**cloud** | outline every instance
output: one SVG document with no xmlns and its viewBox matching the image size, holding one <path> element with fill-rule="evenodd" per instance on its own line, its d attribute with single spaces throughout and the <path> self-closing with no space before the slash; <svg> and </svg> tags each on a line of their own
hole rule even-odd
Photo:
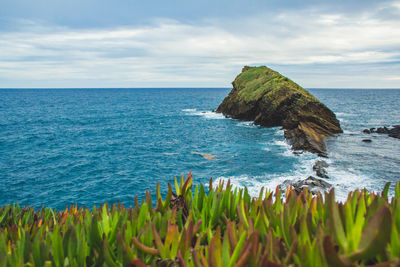
<svg viewBox="0 0 400 267">
<path fill-rule="evenodd" d="M 194 24 L 168 19 L 159 19 L 145 26 L 133 26 L 91 29 L 75 29 L 31 21 L 25 21 L 21 29 L 10 32 L 0 32 L 0 87 L 109 87 L 176 86 L 220 86 L 227 87 L 243 65 L 256 65 L 263 64 L 279 67 L 278 71 L 288 74 L 305 87 L 364 87 L 374 85 L 384 87 L 400 87 L 399 80 L 386 77 L 398 77 L 400 53 L 400 19 L 384 20 L 380 12 L 388 7 L 386 3 L 381 9 L 352 15 L 345 13 L 329 13 L 310 8 L 299 10 L 265 14 L 237 19 L 210 19 Z M 400 8 L 399 2 L 392 2 L 391 7 L 396 13 Z"/>
</svg>

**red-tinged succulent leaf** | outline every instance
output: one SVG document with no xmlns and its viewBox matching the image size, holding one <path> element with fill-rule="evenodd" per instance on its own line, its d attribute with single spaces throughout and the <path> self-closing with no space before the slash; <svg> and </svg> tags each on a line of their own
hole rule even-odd
<svg viewBox="0 0 400 267">
<path fill-rule="evenodd" d="M 294 240 L 292 243 L 288 253 L 287 254 L 283 262 L 284 262 L 285 265 L 289 264 L 291 260 L 293 255 L 297 249 L 298 241 L 299 240 L 295 239 Z"/>
<path fill-rule="evenodd" d="M 157 200 L 162 200 L 162 198 L 160 190 L 160 182 L 157 182 L 156 189 L 156 194 Z"/>
<path fill-rule="evenodd" d="M 179 234 L 179 230 L 177 225 L 176 224 L 172 224 L 169 222 L 168 221 L 168 226 L 166 235 L 164 245 L 165 243 L 165 247 L 169 248 L 171 244 L 175 238 L 175 236 Z"/>
<path fill-rule="evenodd" d="M 195 266 L 196 267 L 201 267 L 203 266 L 198 256 L 198 254 L 197 249 L 193 249 L 192 252 L 192 256 L 193 262 Z"/>
<path fill-rule="evenodd" d="M 236 236 L 235 236 L 233 227 L 235 226 L 234 223 L 230 222 L 229 224 L 228 222 L 227 228 L 229 240 L 231 248 L 232 248 L 236 247 L 237 243 L 237 241 Z"/>
<path fill-rule="evenodd" d="M 187 191 L 188 187 L 191 187 L 191 182 L 193 178 L 192 175 L 192 171 L 190 170 L 187 176 L 183 185 L 181 194 L 184 195 L 186 194 L 186 189 Z"/>
<path fill-rule="evenodd" d="M 160 255 L 162 259 L 166 259 L 168 257 L 166 249 L 163 244 L 161 240 L 160 236 L 155 227 L 153 223 L 152 225 L 152 230 L 153 234 L 154 242 Z"/>
<path fill-rule="evenodd" d="M 208 256 L 209 260 L 208 261 L 211 267 L 222 267 L 222 256 L 221 258 L 222 252 L 221 239 L 220 228 L 218 227 L 215 233 L 215 234 L 211 239 L 208 251 Z"/>
<path fill-rule="evenodd" d="M 264 257 L 264 258 L 263 262 L 261 266 L 264 267 L 288 267 L 284 265 L 279 263 L 273 262 L 268 259 L 268 257 Z"/>
<path fill-rule="evenodd" d="M 370 219 L 368 223 L 364 229 L 362 235 L 359 245 L 358 250 L 351 254 L 346 257 L 353 262 L 359 260 L 367 260 L 375 257 L 381 253 L 385 248 L 387 244 L 390 240 L 392 219 L 390 209 L 386 206 L 381 206 L 377 211 Z"/>
<path fill-rule="evenodd" d="M 149 267 L 149 265 L 144 264 L 140 258 L 135 258 L 137 259 L 134 259 L 129 263 L 128 267 Z"/>
<path fill-rule="evenodd" d="M 202 222 L 202 221 L 203 220 L 199 219 L 193 229 L 193 234 L 195 235 L 199 230 L 201 226 Z"/>
<path fill-rule="evenodd" d="M 174 200 L 178 197 L 177 194 L 176 195 L 174 191 L 173 193 L 172 186 L 169 182 L 168 184 L 168 192 L 171 192 L 172 196 L 171 194 L 171 200 Z"/>
<path fill-rule="evenodd" d="M 366 267 L 399 267 L 400 265 L 400 260 L 398 259 L 396 260 L 387 262 L 379 263 L 373 265 L 369 265 Z"/>
<path fill-rule="evenodd" d="M 247 244 L 249 245 L 245 248 L 244 249 L 240 257 L 236 263 L 235 263 L 234 267 L 240 267 L 247 266 L 247 263 L 251 254 L 252 244 Z"/>
<path fill-rule="evenodd" d="M 69 214 L 68 211 L 65 211 L 62 216 L 60 220 L 59 219 L 59 224 L 65 224 L 65 222 Z"/>
<path fill-rule="evenodd" d="M 180 267 L 187 267 L 187 266 L 183 258 L 181 253 L 179 252 L 181 251 L 178 251 L 177 256 L 179 264 Z"/>
<path fill-rule="evenodd" d="M 193 221 L 190 221 L 186 232 L 186 240 L 184 248 L 185 250 L 189 250 L 192 243 L 192 241 L 194 237 L 194 233 L 193 229 L 194 231 Z"/>
<path fill-rule="evenodd" d="M 209 265 L 203 253 L 200 253 L 200 258 L 202 266 L 201 264 L 201 266 L 208 267 L 209 267 Z"/>
<path fill-rule="evenodd" d="M 326 199 L 327 204 L 328 220 L 330 220 L 330 225 L 332 228 L 335 240 L 337 241 L 339 245 L 342 249 L 346 249 L 346 238 L 341 217 L 339 212 L 338 203 L 335 202 L 335 198 L 334 189 L 332 188 L 327 196 L 327 201 Z"/>
<path fill-rule="evenodd" d="M 384 187 L 384 188 L 381 193 L 381 195 L 382 197 L 387 199 L 388 197 L 388 193 L 391 183 L 389 182 L 387 182 Z"/>
<path fill-rule="evenodd" d="M 159 251 L 156 249 L 148 247 L 141 243 L 136 237 L 132 237 L 132 240 L 135 246 L 140 250 L 146 253 L 153 255 L 159 255 Z"/>
<path fill-rule="evenodd" d="M 333 267 L 348 267 L 353 266 L 347 262 L 344 262 L 342 258 L 340 258 L 336 251 L 335 246 L 331 237 L 329 236 L 325 236 L 323 243 L 324 252 L 326 261 L 327 261 L 328 266 Z"/>
<path fill-rule="evenodd" d="M 228 181 L 226 185 L 226 190 L 230 190 L 231 182 L 229 178 Z"/>
</svg>

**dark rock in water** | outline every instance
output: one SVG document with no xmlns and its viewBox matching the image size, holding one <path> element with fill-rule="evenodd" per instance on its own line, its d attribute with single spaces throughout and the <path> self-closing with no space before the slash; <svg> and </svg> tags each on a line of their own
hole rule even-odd
<svg viewBox="0 0 400 267">
<path fill-rule="evenodd" d="M 383 134 L 388 134 L 389 133 L 389 129 L 386 127 L 381 127 L 377 129 L 376 132 L 376 133 Z"/>
<path fill-rule="evenodd" d="M 380 127 L 375 130 L 375 128 L 365 129 L 363 131 L 364 133 L 368 133 L 366 132 L 369 131 L 369 133 L 387 134 L 388 134 L 389 137 L 391 137 L 395 138 L 400 139 L 400 125 L 394 125 L 393 128 L 389 129 L 386 127 Z M 366 138 L 365 140 L 367 140 Z"/>
<path fill-rule="evenodd" d="M 329 167 L 329 165 L 326 161 L 322 160 L 318 160 L 318 162 L 317 160 L 313 166 L 313 170 L 315 170 L 315 168 L 320 167 L 325 168 Z"/>
<path fill-rule="evenodd" d="M 227 117 L 243 120 L 252 121 L 257 125 L 269 127 L 282 126 L 285 137 L 294 150 L 300 150 L 307 151 L 318 154 L 322 156 L 326 156 L 326 148 L 323 139 L 328 136 L 338 133 L 342 133 L 339 122 L 333 112 L 307 91 L 289 79 L 274 71 L 264 66 L 258 67 L 246 67 L 242 68 L 242 73 L 238 75 L 232 84 L 233 88 L 229 94 L 218 107 L 217 112 L 222 113 Z"/>
<path fill-rule="evenodd" d="M 317 192 L 321 192 L 321 193 L 331 188 L 332 186 L 331 184 L 321 179 L 316 178 L 310 175 L 307 179 L 298 181 L 293 183 L 290 183 L 298 195 L 306 186 L 308 189 L 310 193 L 316 194 Z M 288 180 L 284 182 L 285 185 L 285 182 L 288 183 Z"/>
<path fill-rule="evenodd" d="M 316 161 L 314 165 L 313 164 L 313 169 L 316 173 L 317 176 L 323 178 L 329 178 L 329 177 L 325 168 L 326 168 L 330 165 L 324 161 Z"/>
<path fill-rule="evenodd" d="M 369 129 L 365 129 L 364 128 L 363 133 L 370 134 L 371 134 L 371 131 Z"/>
<path fill-rule="evenodd" d="M 393 126 L 393 128 L 389 130 L 389 136 L 395 138 L 400 139 L 400 125 L 397 125 Z"/>
<path fill-rule="evenodd" d="M 370 139 L 362 139 L 362 143 L 363 142 L 371 143 L 373 141 Z"/>
</svg>

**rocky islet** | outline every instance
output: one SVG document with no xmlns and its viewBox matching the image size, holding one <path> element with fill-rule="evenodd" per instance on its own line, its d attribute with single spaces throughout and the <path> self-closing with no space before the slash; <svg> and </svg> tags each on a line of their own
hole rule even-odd
<svg viewBox="0 0 400 267">
<path fill-rule="evenodd" d="M 229 94 L 218 107 L 216 111 L 225 115 L 225 116 L 241 120 L 247 120 L 254 121 L 254 124 L 267 127 L 272 127 L 281 126 L 284 130 L 284 135 L 293 150 L 307 151 L 322 156 L 326 156 L 326 150 L 324 138 L 342 132 L 339 122 L 333 112 L 306 90 L 294 82 L 275 71 L 264 66 L 256 67 L 251 67 L 245 66 L 233 82 L 233 88 Z"/>
</svg>

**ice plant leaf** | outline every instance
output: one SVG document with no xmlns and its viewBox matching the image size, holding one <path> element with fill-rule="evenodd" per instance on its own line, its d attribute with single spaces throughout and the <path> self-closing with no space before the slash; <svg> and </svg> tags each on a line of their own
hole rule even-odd
<svg viewBox="0 0 400 267">
<path fill-rule="evenodd" d="M 154 255 L 159 255 L 159 251 L 156 249 L 148 247 L 141 243 L 136 237 L 132 237 L 132 240 L 136 247 L 140 250 L 147 253 Z"/>
<path fill-rule="evenodd" d="M 338 205 L 335 201 L 334 189 L 332 188 L 327 196 L 327 207 L 328 217 L 330 221 L 332 229 L 333 229 L 334 236 L 336 240 L 339 244 L 342 249 L 346 250 L 347 246 L 346 242 L 346 238 L 340 214 L 339 213 Z"/>
<path fill-rule="evenodd" d="M 245 232 L 244 231 L 241 235 L 237 245 L 234 250 L 229 264 L 229 267 L 233 267 L 235 263 L 236 263 L 239 258 L 241 251 L 242 253 L 243 245 L 244 245 L 247 233 Z"/>
<path fill-rule="evenodd" d="M 389 182 L 388 181 L 385 185 L 383 190 L 381 196 L 385 198 L 388 198 L 388 194 L 391 183 Z"/>
<path fill-rule="evenodd" d="M 367 260 L 374 257 L 385 249 L 387 243 L 389 242 L 391 233 L 391 225 L 392 221 L 390 209 L 386 206 L 381 206 L 378 210 L 370 219 L 368 223 L 364 229 L 362 235 L 357 251 L 347 256 L 348 259 L 353 262 L 359 260 Z"/>
<path fill-rule="evenodd" d="M 348 267 L 349 265 L 343 262 L 340 258 L 335 249 L 334 244 L 331 237 L 326 235 L 323 241 L 323 245 L 325 256 L 328 266 L 333 267 Z"/>
</svg>

